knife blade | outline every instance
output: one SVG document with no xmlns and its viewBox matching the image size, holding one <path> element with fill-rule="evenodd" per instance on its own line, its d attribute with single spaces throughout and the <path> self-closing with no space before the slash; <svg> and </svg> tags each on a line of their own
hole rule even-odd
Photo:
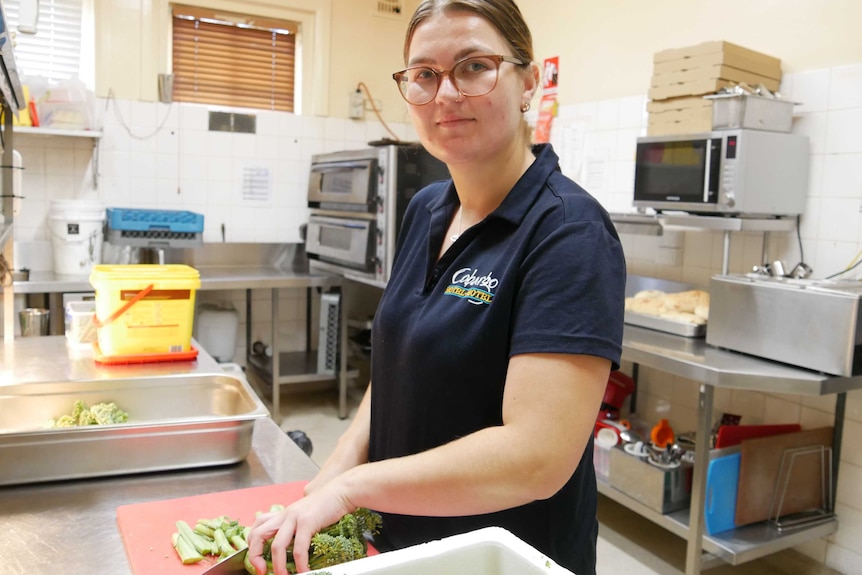
<svg viewBox="0 0 862 575">
<path fill-rule="evenodd" d="M 244 562 L 249 548 L 243 548 L 224 558 L 212 566 L 201 573 L 201 575 L 229 575 L 246 572 Z"/>
</svg>

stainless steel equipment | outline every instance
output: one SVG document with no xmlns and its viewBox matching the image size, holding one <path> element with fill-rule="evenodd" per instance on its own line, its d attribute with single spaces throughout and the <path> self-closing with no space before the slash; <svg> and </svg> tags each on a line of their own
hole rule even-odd
<svg viewBox="0 0 862 575">
<path fill-rule="evenodd" d="M 0 467 L 0 486 L 54 480 L 118 475 L 229 464 L 244 460 L 249 452 L 254 421 L 269 416 L 266 408 L 245 380 L 225 373 L 187 375 L 165 375 L 137 378 L 13 384 L 0 387 L 0 460 L 11 463 Z M 129 423 L 111 425 L 62 428 L 46 428 L 49 421 L 70 412 L 76 399 L 89 404 L 112 401 L 129 414 Z"/>
<path fill-rule="evenodd" d="M 628 454 L 620 447 L 615 447 L 610 450 L 610 457 L 608 479 L 609 484 L 654 511 L 663 514 L 687 508 L 691 498 L 691 478 L 693 466 L 687 462 L 668 468 L 660 468 L 641 458 Z"/>
<path fill-rule="evenodd" d="M 710 286 L 710 320 L 706 340 L 708 344 L 829 374 L 848 377 L 862 374 L 862 282 L 800 279 L 749 274 L 713 276 Z"/>
<path fill-rule="evenodd" d="M 307 200 L 311 212 L 307 228 L 305 248 L 312 268 L 344 274 L 348 273 L 361 278 L 385 284 L 391 269 L 397 235 L 408 202 L 421 188 L 435 180 L 448 178 L 448 171 L 444 164 L 429 154 L 421 145 L 393 143 L 364 149 L 315 155 L 312 159 Z"/>
<path fill-rule="evenodd" d="M 695 134 L 646 137 L 637 138 L 634 195 L 633 205 L 640 208 L 652 208 L 658 211 L 675 210 L 694 213 L 736 215 L 771 215 L 784 216 L 801 214 L 804 210 L 808 187 L 809 145 L 808 136 L 748 129 L 734 129 Z"/>
</svg>

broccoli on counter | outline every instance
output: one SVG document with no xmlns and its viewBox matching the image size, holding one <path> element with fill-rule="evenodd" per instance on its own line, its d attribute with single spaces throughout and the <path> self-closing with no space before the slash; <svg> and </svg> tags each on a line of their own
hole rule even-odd
<svg viewBox="0 0 862 575">
<path fill-rule="evenodd" d="M 81 400 L 76 400 L 73 406 L 72 413 L 68 415 L 64 414 L 55 420 L 50 420 L 48 424 L 49 428 L 71 427 L 93 425 L 107 425 L 111 424 L 124 423 L 128 421 L 128 413 L 122 410 L 114 402 L 104 403 L 98 403 L 88 407 L 86 403 Z"/>
</svg>

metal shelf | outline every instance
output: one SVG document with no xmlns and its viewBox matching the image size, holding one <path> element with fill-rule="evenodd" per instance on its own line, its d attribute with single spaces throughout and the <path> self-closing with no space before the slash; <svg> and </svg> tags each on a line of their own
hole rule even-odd
<svg viewBox="0 0 862 575">
<path fill-rule="evenodd" d="M 280 352 L 279 357 L 279 369 L 278 382 L 287 384 L 326 381 L 338 379 L 339 373 L 317 373 L 317 350 L 310 351 Z M 272 358 L 255 355 L 249 355 L 246 361 L 268 379 L 268 383 L 272 383 Z M 352 370 L 348 368 L 347 373 L 348 378 L 358 377 L 358 370 Z"/>
<path fill-rule="evenodd" d="M 684 213 L 670 213 L 664 212 L 659 214 L 619 213 L 611 213 L 610 216 L 618 232 L 645 235 L 661 235 L 664 229 L 674 230 L 713 231 L 788 232 L 794 231 L 796 227 L 796 220 L 794 216 L 771 217 L 751 217 L 729 216 L 696 215 Z"/>
<path fill-rule="evenodd" d="M 712 535 L 703 535 L 703 550 L 729 564 L 737 565 L 767 556 L 778 551 L 796 546 L 811 539 L 830 535 L 838 530 L 838 521 L 834 518 L 816 525 L 780 532 L 765 521 Z M 689 537 L 689 508 L 668 514 L 661 514 L 646 506 L 597 477 L 598 492 L 684 539 Z"/>
<path fill-rule="evenodd" d="M 681 337 L 627 324 L 624 328 L 622 359 L 638 366 L 643 365 L 699 382 L 698 401 L 698 421 L 695 436 L 695 462 L 691 482 L 691 505 L 689 509 L 665 515 L 661 515 L 607 484 L 599 482 L 599 492 L 687 540 L 686 575 L 697 575 L 710 566 L 708 562 L 721 560 L 735 565 L 836 532 L 839 523 L 833 518 L 821 523 L 781 532 L 764 522 L 709 536 L 703 533 L 703 507 L 705 499 L 706 466 L 709 450 L 708 439 L 712 426 L 714 390 L 718 388 L 746 389 L 751 391 L 814 395 L 837 394 L 833 441 L 833 493 L 838 472 L 846 392 L 862 388 L 862 376 L 850 377 L 832 376 L 710 346 L 700 339 Z"/>
</svg>

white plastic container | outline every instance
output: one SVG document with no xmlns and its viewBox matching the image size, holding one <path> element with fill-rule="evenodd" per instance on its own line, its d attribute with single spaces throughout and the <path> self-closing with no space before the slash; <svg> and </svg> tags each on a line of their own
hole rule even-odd
<svg viewBox="0 0 862 575">
<path fill-rule="evenodd" d="M 235 355 L 239 317 L 237 310 L 233 308 L 223 308 L 210 304 L 200 304 L 197 317 L 194 323 L 195 329 L 195 339 L 216 361 L 222 363 L 231 362 Z"/>
<path fill-rule="evenodd" d="M 54 273 L 61 275 L 88 275 L 94 265 L 101 263 L 101 255 L 103 239 L 103 229 L 105 218 L 105 209 L 100 203 L 86 200 L 52 200 L 48 216 L 48 227 L 51 237 L 54 259 Z"/>
<path fill-rule="evenodd" d="M 91 349 L 93 343 L 97 341 L 97 328 L 95 322 L 95 301 L 91 300 L 86 300 L 82 301 L 71 301 L 66 304 L 65 309 L 65 334 L 68 346 L 75 349 Z"/>
<path fill-rule="evenodd" d="M 575 575 L 570 571 L 564 568 L 510 532 L 500 527 L 490 527 L 353 561 L 324 569 L 332 575 L 458 575 L 468 574 L 475 575 Z"/>
</svg>

